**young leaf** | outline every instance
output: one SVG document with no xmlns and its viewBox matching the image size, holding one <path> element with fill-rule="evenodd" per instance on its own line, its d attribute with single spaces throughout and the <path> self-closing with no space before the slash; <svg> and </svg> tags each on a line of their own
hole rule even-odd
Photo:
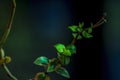
<svg viewBox="0 0 120 80">
<path fill-rule="evenodd" d="M 77 35 L 77 33 L 72 33 L 73 37 L 75 38 Z"/>
<path fill-rule="evenodd" d="M 46 65 L 49 63 L 49 59 L 47 57 L 41 56 L 42 57 L 38 57 L 34 62 L 34 64 L 39 65 L 41 66 Z"/>
<path fill-rule="evenodd" d="M 85 38 L 89 38 L 93 37 L 91 34 L 85 31 L 83 31 L 82 34 Z"/>
<path fill-rule="evenodd" d="M 73 37 L 75 38 L 77 35 L 77 33 L 72 33 Z M 80 35 L 76 38 L 78 39 L 82 39 L 82 36 Z"/>
<path fill-rule="evenodd" d="M 92 27 L 89 27 L 88 29 L 88 33 L 92 33 Z"/>
<path fill-rule="evenodd" d="M 65 49 L 65 46 L 62 44 L 58 44 L 54 45 L 54 46 L 60 54 L 61 53 L 63 52 L 63 49 Z"/>
<path fill-rule="evenodd" d="M 77 27 L 77 32 L 82 32 L 83 29 L 81 27 Z"/>
<path fill-rule="evenodd" d="M 68 72 L 65 68 L 61 67 L 57 69 L 56 72 L 57 73 L 62 76 L 68 78 L 70 78 L 70 76 Z"/>
<path fill-rule="evenodd" d="M 79 22 L 79 26 L 81 29 L 84 25 L 84 22 L 80 23 Z"/>
<path fill-rule="evenodd" d="M 77 32 L 77 27 L 79 27 L 74 25 L 72 26 L 67 27 L 73 32 Z"/>
</svg>

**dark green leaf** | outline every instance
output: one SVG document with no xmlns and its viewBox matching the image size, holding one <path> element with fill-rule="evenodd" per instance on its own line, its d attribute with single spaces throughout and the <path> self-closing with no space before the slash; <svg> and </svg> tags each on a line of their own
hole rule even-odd
<svg viewBox="0 0 120 80">
<path fill-rule="evenodd" d="M 48 64 L 47 72 L 53 72 L 55 69 L 56 65 L 52 64 L 50 64 L 49 66 Z"/>
<path fill-rule="evenodd" d="M 76 47 L 73 45 L 69 45 L 65 48 L 68 49 L 69 49 L 71 53 L 72 54 L 76 53 Z"/>
<path fill-rule="evenodd" d="M 41 66 L 46 65 L 49 63 L 49 59 L 47 57 L 43 56 L 39 57 L 34 61 L 34 64 L 39 65 Z"/>
<path fill-rule="evenodd" d="M 72 34 L 75 39 L 77 35 L 77 33 L 72 33 Z M 80 34 L 77 38 L 78 39 L 82 39 L 82 36 Z"/>
<path fill-rule="evenodd" d="M 62 53 L 65 48 L 66 47 L 62 44 L 58 44 L 54 45 L 54 46 L 60 54 L 61 53 Z"/>
<path fill-rule="evenodd" d="M 57 70 L 56 69 L 56 73 L 57 73 L 62 76 L 68 78 L 70 78 L 70 76 L 68 72 L 65 68 L 61 67 Z"/>
<path fill-rule="evenodd" d="M 87 31 L 83 31 L 82 34 L 85 38 L 89 38 L 93 37 L 91 34 L 86 32 Z"/>
<path fill-rule="evenodd" d="M 47 72 L 52 72 L 56 70 L 56 67 L 60 66 L 57 59 L 56 58 L 52 58 L 54 59 L 51 59 L 48 65 Z"/>
<path fill-rule="evenodd" d="M 72 26 L 67 27 L 73 32 L 77 32 L 77 27 L 79 27 L 74 25 Z"/>
<path fill-rule="evenodd" d="M 83 29 L 81 27 L 77 27 L 77 32 L 82 32 Z"/>
<path fill-rule="evenodd" d="M 59 57 L 60 61 L 61 59 L 61 64 L 64 65 L 68 65 L 70 62 L 70 57 L 62 55 L 60 56 Z"/>
<path fill-rule="evenodd" d="M 72 33 L 73 37 L 75 38 L 77 35 L 77 33 Z"/>
<path fill-rule="evenodd" d="M 44 80 L 46 76 L 44 72 L 40 72 L 36 74 L 34 79 L 37 80 Z"/>
<path fill-rule="evenodd" d="M 92 33 L 92 27 L 89 27 L 88 29 L 88 33 Z"/>
<path fill-rule="evenodd" d="M 83 38 L 82 37 L 80 34 L 77 39 L 79 40 Z"/>
</svg>

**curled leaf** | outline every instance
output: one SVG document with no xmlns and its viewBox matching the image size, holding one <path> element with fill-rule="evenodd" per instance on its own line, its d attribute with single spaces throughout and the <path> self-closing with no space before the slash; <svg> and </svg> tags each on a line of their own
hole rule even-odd
<svg viewBox="0 0 120 80">
<path fill-rule="evenodd" d="M 70 76 L 68 72 L 65 68 L 61 67 L 57 69 L 56 72 L 57 73 L 62 76 L 68 78 L 70 78 Z"/>
<path fill-rule="evenodd" d="M 65 46 L 62 44 L 58 44 L 54 45 L 54 46 L 60 54 L 61 53 L 63 52 L 63 49 L 65 49 Z"/>
<path fill-rule="evenodd" d="M 49 63 L 49 59 L 47 57 L 43 56 L 39 57 L 34 61 L 34 64 L 39 65 L 41 66 L 46 65 Z"/>
<path fill-rule="evenodd" d="M 11 61 L 11 57 L 7 56 L 5 56 L 4 62 L 6 63 L 10 63 Z"/>
<path fill-rule="evenodd" d="M 46 76 L 44 72 L 40 72 L 36 74 L 34 78 L 34 80 L 45 80 Z"/>
<path fill-rule="evenodd" d="M 73 32 L 77 32 L 77 27 L 79 26 L 74 25 L 72 26 L 67 27 Z"/>
<path fill-rule="evenodd" d="M 85 38 L 89 38 L 93 37 L 91 34 L 85 31 L 83 31 L 82 34 Z"/>
</svg>

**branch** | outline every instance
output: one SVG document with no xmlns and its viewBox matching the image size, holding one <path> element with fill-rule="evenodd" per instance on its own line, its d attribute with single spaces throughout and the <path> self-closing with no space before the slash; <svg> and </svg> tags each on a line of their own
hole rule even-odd
<svg viewBox="0 0 120 80">
<path fill-rule="evenodd" d="M 0 49 L 3 47 L 10 32 L 12 23 L 13 21 L 14 16 L 15 12 L 16 4 L 15 0 L 12 0 L 12 12 L 11 12 L 9 21 L 5 32 L 4 33 L 0 42 Z"/>
<path fill-rule="evenodd" d="M 106 23 L 106 20 L 103 16 L 97 23 L 92 26 L 92 28 L 95 28 L 101 26 L 105 21 Z M 71 43 L 72 45 L 75 44 L 76 40 L 77 42 L 78 36 L 83 32 L 79 32 L 76 36 L 72 41 Z M 87 28 L 83 29 L 86 30 L 87 30 Z"/>
</svg>

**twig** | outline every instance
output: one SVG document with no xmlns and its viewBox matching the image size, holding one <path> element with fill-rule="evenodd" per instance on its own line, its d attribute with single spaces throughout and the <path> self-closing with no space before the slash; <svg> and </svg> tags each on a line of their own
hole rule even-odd
<svg viewBox="0 0 120 80">
<path fill-rule="evenodd" d="M 9 77 L 13 80 L 19 80 L 14 76 L 12 74 L 7 67 L 5 63 L 3 63 L 2 66 L 3 68 L 6 72 Z"/>
<path fill-rule="evenodd" d="M 92 28 L 94 28 L 98 27 L 104 23 L 105 21 L 106 23 L 106 20 L 103 16 L 97 23 L 92 26 Z M 82 32 L 79 32 L 76 36 L 72 41 L 71 43 L 72 45 L 76 43 L 74 42 L 76 42 L 78 37 Z M 87 28 L 83 29 L 86 30 L 87 30 Z"/>
</svg>

